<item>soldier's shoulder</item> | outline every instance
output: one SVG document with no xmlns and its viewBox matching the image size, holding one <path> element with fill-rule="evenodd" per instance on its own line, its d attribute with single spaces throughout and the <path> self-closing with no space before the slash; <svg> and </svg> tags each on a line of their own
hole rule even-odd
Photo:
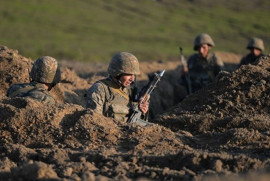
<svg viewBox="0 0 270 181">
<path fill-rule="evenodd" d="M 110 90 L 109 92 L 109 88 L 107 84 L 103 81 L 105 79 L 101 79 L 103 80 L 100 80 L 96 82 L 88 89 L 87 93 L 87 97 L 100 96 L 104 97 L 104 96 L 109 94 Z"/>
<path fill-rule="evenodd" d="M 248 63 L 252 58 L 252 57 L 251 53 L 245 55 L 241 58 L 240 63 L 240 65 L 247 64 L 248 64 Z"/>
<path fill-rule="evenodd" d="M 220 59 L 220 57 L 215 53 L 211 52 L 210 54 L 209 52 L 209 58 L 212 59 Z"/>
<path fill-rule="evenodd" d="M 211 61 L 212 61 L 216 62 L 214 63 L 220 66 L 224 66 L 224 64 L 222 60 L 217 54 L 213 53 L 211 53 L 210 56 Z"/>
<path fill-rule="evenodd" d="M 105 80 L 103 79 L 101 80 L 100 80 L 96 82 L 90 87 L 89 91 L 95 91 L 93 92 L 100 91 L 104 91 L 104 88 L 107 86 L 103 80 Z"/>
<path fill-rule="evenodd" d="M 30 83 L 22 83 L 20 84 L 15 84 L 11 85 L 9 89 L 7 91 L 7 96 L 8 96 L 12 93 L 19 90 L 20 89 L 24 88 L 31 85 Z"/>
</svg>

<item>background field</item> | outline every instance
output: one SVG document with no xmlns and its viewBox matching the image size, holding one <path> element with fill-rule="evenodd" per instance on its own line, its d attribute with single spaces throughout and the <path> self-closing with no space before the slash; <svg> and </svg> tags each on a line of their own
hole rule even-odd
<svg viewBox="0 0 270 181">
<path fill-rule="evenodd" d="M 194 37 L 199 33 L 206 32 L 212 36 L 216 44 L 215 51 L 222 51 L 243 54 L 247 52 L 245 47 L 250 37 L 256 36 L 264 39 L 266 48 L 265 54 L 269 53 L 269 49 L 270 39 L 269 35 L 270 23 L 270 0 L 255 0 L 251 1 L 241 0 L 228 1 L 224 0 L 165 0 L 161 1 L 147 0 L 57 0 L 14 0 L 6 1 L 2 0 L 0 3 L 0 44 L 8 46 L 9 48 L 18 49 L 21 54 L 32 59 L 45 55 L 50 55 L 59 59 L 63 59 L 90 62 L 107 62 L 115 52 L 124 51 L 128 51 L 134 53 L 139 59 L 144 61 L 157 60 L 176 60 L 178 57 L 178 46 L 184 47 L 184 54 L 187 56 L 193 53 L 192 46 Z"/>
</svg>

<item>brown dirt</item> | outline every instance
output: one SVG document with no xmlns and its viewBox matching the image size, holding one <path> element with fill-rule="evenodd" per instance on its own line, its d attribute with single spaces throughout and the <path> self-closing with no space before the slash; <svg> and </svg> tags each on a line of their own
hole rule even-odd
<svg viewBox="0 0 270 181">
<path fill-rule="evenodd" d="M 151 98 L 153 106 L 152 113 L 155 117 L 153 126 L 145 127 L 130 125 L 96 114 L 85 108 L 85 94 L 88 88 L 97 80 L 106 76 L 106 65 L 77 63 L 61 62 L 62 82 L 52 90 L 53 96 L 59 101 L 57 105 L 49 106 L 30 99 L 5 97 L 5 92 L 11 84 L 21 82 L 28 82 L 28 74 L 33 61 L 20 56 L 17 51 L 2 47 L 0 53 L 1 79 L 0 120 L 0 180 L 64 180 L 258 180 L 269 179 L 270 147 L 269 112 L 270 100 L 269 96 L 270 64 L 270 56 L 266 56 L 255 65 L 244 66 L 233 73 L 224 72 L 220 74 L 218 83 L 209 86 L 179 102 L 184 96 L 184 89 L 176 83 L 179 76 L 180 62 L 161 62 L 141 63 L 142 74 L 138 77 L 139 85 L 143 85 L 147 80 L 147 74 L 166 68 L 166 73 Z M 230 63 L 237 61 L 234 55 L 230 55 Z"/>
</svg>

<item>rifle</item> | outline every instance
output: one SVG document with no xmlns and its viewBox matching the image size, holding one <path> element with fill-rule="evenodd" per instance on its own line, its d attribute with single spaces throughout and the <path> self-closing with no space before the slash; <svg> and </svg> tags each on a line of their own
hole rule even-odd
<svg viewBox="0 0 270 181">
<path fill-rule="evenodd" d="M 145 99 L 147 99 L 155 88 L 158 82 L 159 82 L 165 71 L 166 70 L 162 70 L 159 74 L 155 73 L 152 77 L 149 77 L 149 81 L 147 85 L 142 88 L 140 92 L 135 98 L 135 100 L 143 102 L 148 101 Z M 137 123 L 143 126 L 145 126 L 149 123 L 141 119 L 142 112 L 141 111 L 139 108 L 139 102 L 138 102 L 134 105 L 133 110 L 133 111 L 127 121 L 129 123 Z"/>
<path fill-rule="evenodd" d="M 188 90 L 188 94 L 191 94 L 192 92 L 191 82 L 189 74 L 185 74 L 184 76 L 183 74 L 184 81 L 186 85 Z M 179 47 L 180 53 L 180 58 L 182 65 L 182 66 L 186 66 L 186 64 L 187 64 L 182 52 L 183 51 L 182 47 Z"/>
</svg>

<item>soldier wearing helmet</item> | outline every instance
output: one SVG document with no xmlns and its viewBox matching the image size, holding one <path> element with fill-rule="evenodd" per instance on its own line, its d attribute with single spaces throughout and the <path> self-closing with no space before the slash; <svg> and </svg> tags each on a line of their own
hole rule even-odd
<svg viewBox="0 0 270 181">
<path fill-rule="evenodd" d="M 210 83 L 215 81 L 215 78 L 219 72 L 223 69 L 224 65 L 221 59 L 215 55 L 216 54 L 210 52 L 211 48 L 215 46 L 214 42 L 211 37 L 207 34 L 206 33 L 202 33 L 202 34 L 197 35 L 194 41 L 194 45 L 193 49 L 198 52 L 194 54 L 189 58 L 187 63 L 183 66 L 182 73 L 182 77 L 188 75 L 190 83 L 189 93 L 194 92 L 209 84 Z"/>
<path fill-rule="evenodd" d="M 30 83 L 18 84 L 13 85 L 8 89 L 7 94 L 8 97 L 28 97 L 46 103 L 51 104 L 55 104 L 55 100 L 54 99 L 49 93 L 49 92 L 56 84 L 60 82 L 61 76 L 61 75 L 57 60 L 53 58 L 48 56 L 44 56 L 37 59 L 34 63 L 30 73 L 30 77 L 31 81 Z"/>
<path fill-rule="evenodd" d="M 252 64 L 253 63 L 258 59 L 263 56 L 264 46 L 263 40 L 259 38 L 251 38 L 246 48 L 250 50 L 250 53 L 243 57 L 240 62 L 239 67 L 242 65 Z"/>
<path fill-rule="evenodd" d="M 135 81 L 136 75 L 140 74 L 139 63 L 137 59 L 133 54 L 126 52 L 120 52 L 113 56 L 108 67 L 108 72 L 109 76 L 106 78 L 98 81 L 92 85 L 87 94 L 87 107 L 93 110 L 98 113 L 102 114 L 107 117 L 111 117 L 121 121 L 127 121 L 128 117 L 131 113 L 134 97 L 134 89 L 133 84 Z M 145 118 L 148 111 L 149 104 L 147 101 L 142 104 L 141 102 L 139 106 Z M 142 120 L 142 125 L 148 124 Z"/>
</svg>

